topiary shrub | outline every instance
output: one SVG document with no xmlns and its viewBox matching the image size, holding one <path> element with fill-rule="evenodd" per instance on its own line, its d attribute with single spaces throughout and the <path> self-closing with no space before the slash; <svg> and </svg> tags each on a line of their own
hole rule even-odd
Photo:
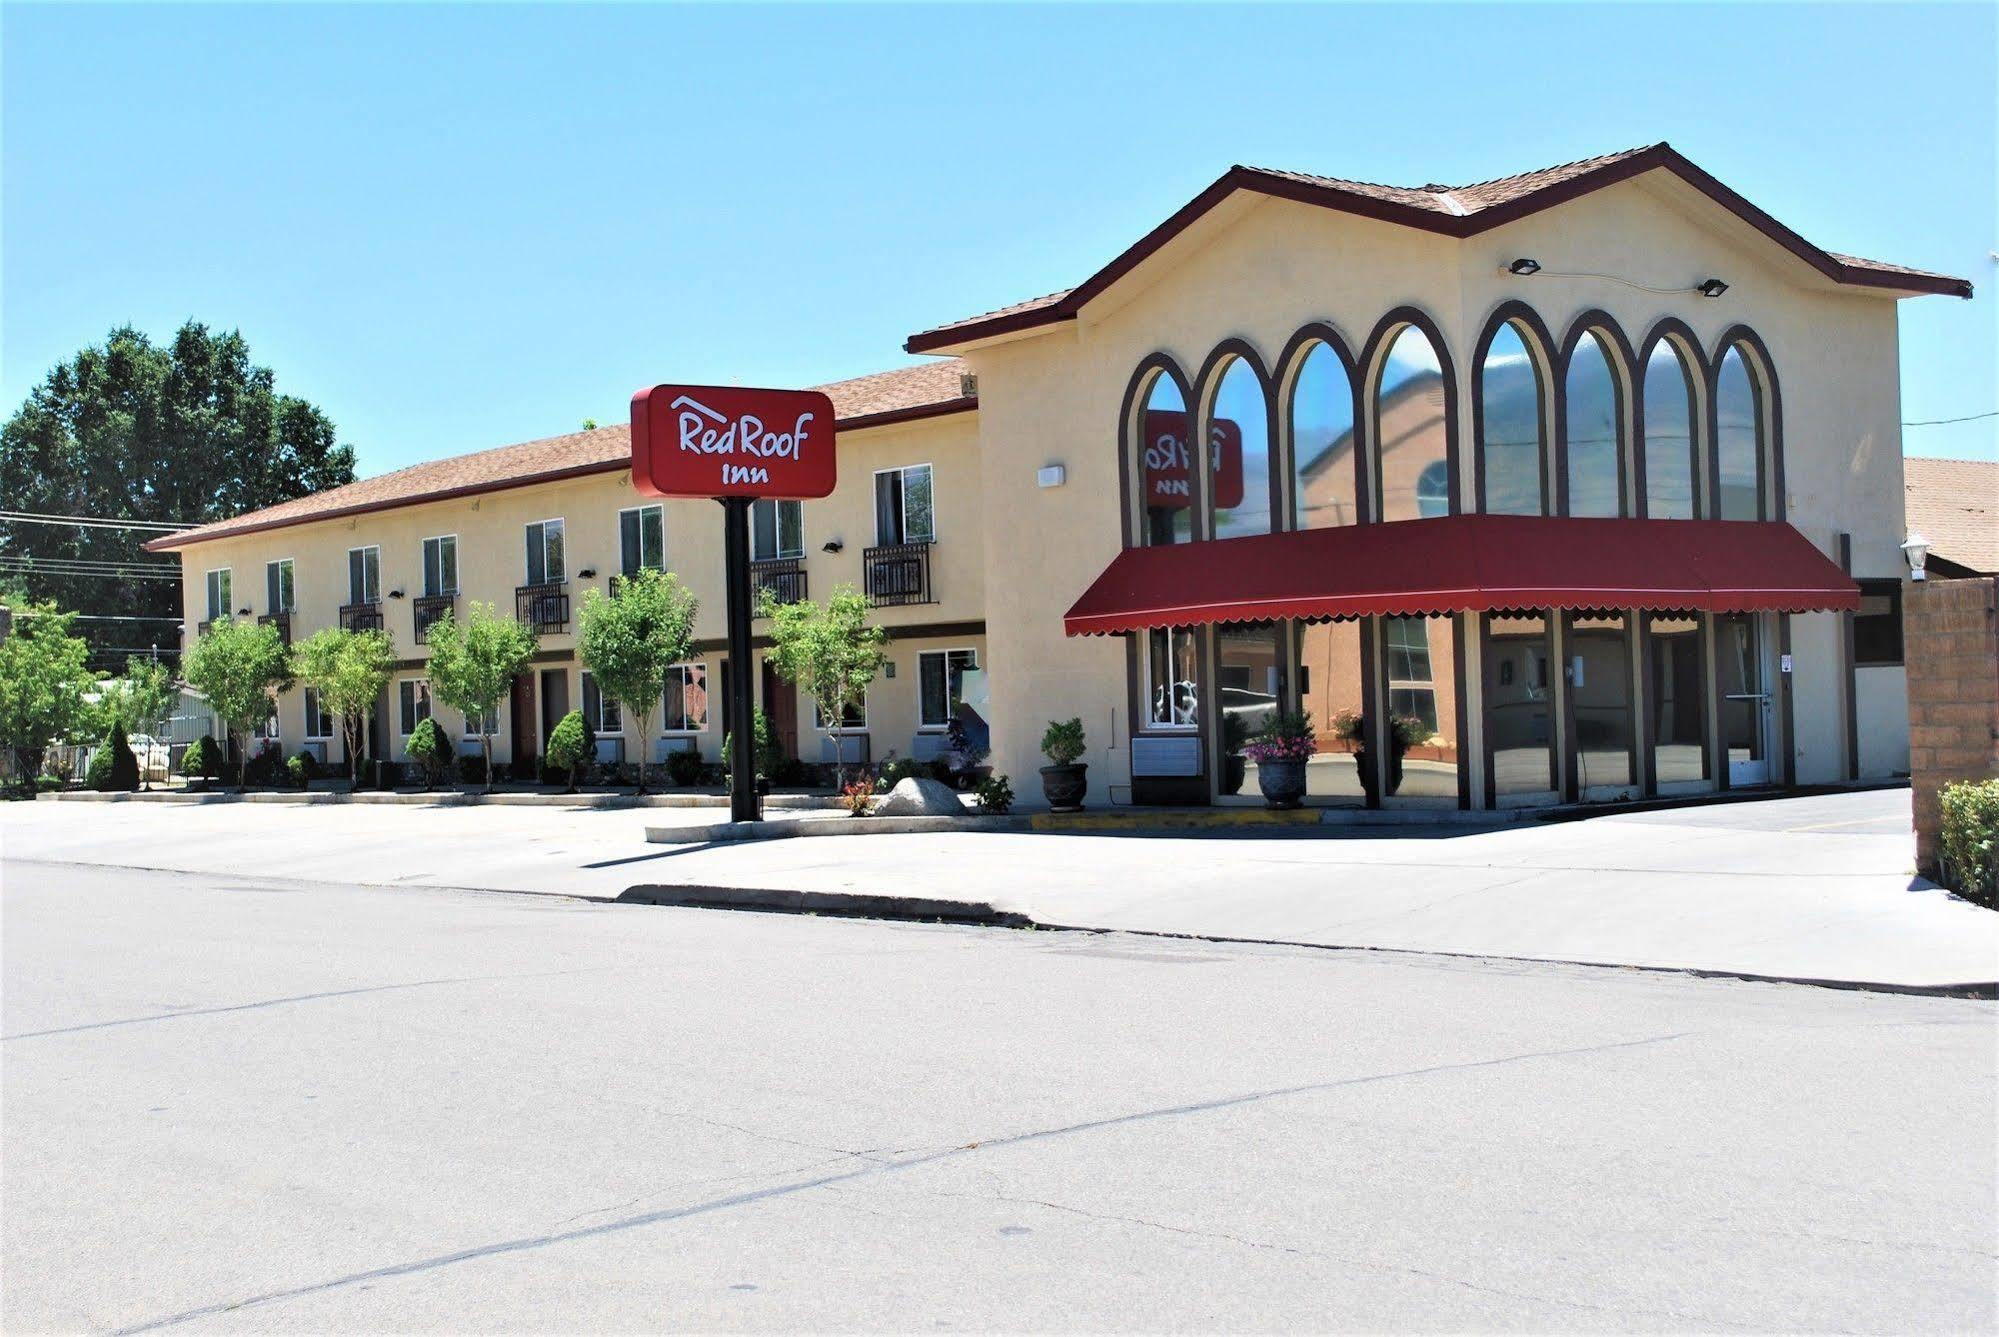
<svg viewBox="0 0 1999 1337">
<path fill-rule="evenodd" d="M 665 765 L 670 785 L 680 788 L 694 787 L 702 783 L 707 771 L 707 765 L 698 751 L 690 749 L 667 753 Z"/>
<path fill-rule="evenodd" d="M 84 787 L 97 792 L 109 792 L 114 788 L 112 781 L 113 760 L 108 744 L 95 749 L 85 770 Z"/>
<path fill-rule="evenodd" d="M 430 791 L 452 762 L 452 742 L 434 717 L 428 717 L 419 722 L 406 744 L 406 754 L 423 774 L 425 791 Z"/>
<path fill-rule="evenodd" d="M 210 736 L 204 735 L 194 741 L 183 755 L 180 765 L 181 774 L 188 779 L 201 781 L 201 788 L 206 789 L 220 771 L 223 759 L 221 749 Z"/>
<path fill-rule="evenodd" d="M 1084 730 L 1080 718 L 1072 718 L 1065 722 L 1049 721 L 1041 743 L 1041 749 L 1053 767 L 1061 767 L 1073 764 L 1083 755 L 1086 749 Z"/>
<path fill-rule="evenodd" d="M 107 749 L 111 756 L 110 789 L 121 792 L 134 792 L 140 788 L 140 773 L 138 760 L 130 745 L 124 724 L 120 722 L 113 725 L 107 745 Z"/>
<path fill-rule="evenodd" d="M 1967 899 L 1999 909 L 1999 779 L 1950 783 L 1939 792 L 1940 817 L 1938 859 L 1938 881 Z"/>
<path fill-rule="evenodd" d="M 594 752 L 589 730 L 580 711 L 572 710 L 560 720 L 550 735 L 547 746 L 547 763 L 552 772 L 567 771 L 569 779 L 567 792 L 576 792 L 581 771 Z"/>
</svg>

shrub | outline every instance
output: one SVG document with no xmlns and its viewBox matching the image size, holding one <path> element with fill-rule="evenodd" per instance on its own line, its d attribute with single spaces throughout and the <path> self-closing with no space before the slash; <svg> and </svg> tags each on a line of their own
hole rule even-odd
<svg viewBox="0 0 1999 1337">
<path fill-rule="evenodd" d="M 571 791 L 576 788 L 579 772 L 591 757 L 594 749 L 584 718 L 580 711 L 572 710 L 561 719 L 551 733 L 547 745 L 547 763 L 551 772 L 567 772 Z"/>
<path fill-rule="evenodd" d="M 112 781 L 113 761 L 108 743 L 95 749 L 85 772 L 84 786 L 91 791 L 108 792 L 114 789 Z"/>
<path fill-rule="evenodd" d="M 306 763 L 309 755 L 304 753 L 288 758 L 286 762 L 287 777 L 296 788 L 302 791 L 309 787 L 311 775 Z"/>
<path fill-rule="evenodd" d="M 302 750 L 290 759 L 287 768 L 295 780 L 302 771 L 306 784 L 321 777 L 322 768 L 317 758 L 310 750 Z"/>
<path fill-rule="evenodd" d="M 1427 744 L 1433 736 L 1433 730 L 1420 718 L 1408 715 L 1394 715 L 1392 719 L 1395 741 L 1403 748 L 1415 747 Z"/>
<path fill-rule="evenodd" d="M 1003 815 L 1009 812 L 1014 800 L 1014 793 L 1008 777 L 1002 774 L 994 774 L 980 781 L 975 791 L 978 804 L 982 812 L 994 815 Z"/>
<path fill-rule="evenodd" d="M 904 779 L 929 776 L 930 770 L 927 764 L 911 758 L 891 758 L 882 765 L 880 776 L 890 789 Z"/>
<path fill-rule="evenodd" d="M 1064 722 L 1050 721 L 1041 742 L 1041 749 L 1052 766 L 1065 766 L 1074 764 L 1086 751 L 1085 736 L 1081 720 L 1077 717 Z"/>
<path fill-rule="evenodd" d="M 406 754 L 422 771 L 426 790 L 431 789 L 452 763 L 452 745 L 449 737 L 433 716 L 420 721 L 406 743 Z"/>
<path fill-rule="evenodd" d="M 125 726 L 122 722 L 114 722 L 107 745 L 111 758 L 110 786 L 114 790 L 125 792 L 135 791 L 141 786 L 138 760 L 129 743 Z"/>
<path fill-rule="evenodd" d="M 462 755 L 457 758 L 457 771 L 461 782 L 470 785 L 485 785 L 489 768 L 485 755 Z"/>
<path fill-rule="evenodd" d="M 692 787 L 701 784 L 706 774 L 707 765 L 698 751 L 689 749 L 667 753 L 665 767 L 670 784 L 675 787 Z"/>
<path fill-rule="evenodd" d="M 766 715 L 761 707 L 753 707 L 752 734 L 754 745 L 754 765 L 758 776 L 775 779 L 785 768 L 786 758 L 779 743 L 774 740 Z M 733 754 L 733 733 L 725 733 L 722 754 L 722 763 L 726 777 Z"/>
<path fill-rule="evenodd" d="M 842 791 L 842 803 L 850 815 L 857 816 L 865 815 L 868 811 L 875 792 L 875 785 L 867 780 L 857 780 L 845 786 Z"/>
<path fill-rule="evenodd" d="M 182 775 L 190 779 L 199 779 L 205 782 L 212 781 L 221 769 L 222 759 L 221 750 L 211 737 L 204 735 L 194 742 L 183 755 L 180 767 Z"/>
<path fill-rule="evenodd" d="M 279 745 L 266 739 L 242 771 L 242 782 L 246 787 L 253 785 L 261 787 L 277 785 L 281 772 L 285 770 L 285 759 Z"/>
<path fill-rule="evenodd" d="M 963 717 L 954 715 L 946 726 L 946 744 L 948 749 L 959 756 L 964 769 L 969 770 L 980 766 L 990 754 L 990 748 L 975 741 Z"/>
<path fill-rule="evenodd" d="M 1968 899 L 1999 909 L 1999 779 L 1950 783 L 1940 790 L 1939 881 Z"/>
</svg>

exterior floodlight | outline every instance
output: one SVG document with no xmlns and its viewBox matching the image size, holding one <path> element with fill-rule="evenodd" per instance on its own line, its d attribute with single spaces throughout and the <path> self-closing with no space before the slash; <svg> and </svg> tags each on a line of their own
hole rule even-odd
<svg viewBox="0 0 1999 1337">
<path fill-rule="evenodd" d="M 1929 541 L 1917 532 L 1911 532 L 1900 547 L 1911 573 L 1911 581 L 1926 581 L 1925 565 L 1929 547 Z"/>
<path fill-rule="evenodd" d="M 822 545 L 822 551 L 833 554 L 837 554 L 843 551 L 845 545 L 841 539 L 835 538 L 828 541 Z"/>
<path fill-rule="evenodd" d="M 1508 272 L 1518 276 L 1530 276 L 1540 271 L 1542 266 L 1536 259 L 1522 257 L 1515 259 L 1507 266 Z"/>
<path fill-rule="evenodd" d="M 594 567 L 586 567 L 579 571 L 579 578 L 586 580 L 594 578 L 597 573 Z"/>
<path fill-rule="evenodd" d="M 1729 285 L 1718 278 L 1710 278 L 1697 285 L 1697 290 L 1704 296 L 1710 298 L 1718 298 L 1728 290 Z"/>
</svg>

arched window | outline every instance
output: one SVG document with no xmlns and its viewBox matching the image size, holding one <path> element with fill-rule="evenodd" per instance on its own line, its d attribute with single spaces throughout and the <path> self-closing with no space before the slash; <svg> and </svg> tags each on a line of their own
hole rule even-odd
<svg viewBox="0 0 1999 1337">
<path fill-rule="evenodd" d="M 1292 525 L 1301 529 L 1357 524 L 1359 517 L 1357 494 L 1352 385 L 1345 364 L 1330 346 L 1322 342 L 1313 344 L 1300 364 L 1293 382 L 1288 409 L 1292 464 Z"/>
<path fill-rule="evenodd" d="M 1764 461 L 1766 456 L 1767 420 L 1759 379 L 1739 344 L 1728 347 L 1717 369 L 1716 394 L 1717 431 L 1715 445 L 1719 484 L 1717 515 L 1724 520 L 1759 520 L 1763 517 Z"/>
<path fill-rule="evenodd" d="M 1543 514 L 1544 395 L 1540 370 L 1517 323 L 1510 321 L 1499 327 L 1487 349 L 1479 370 L 1480 438 L 1478 443 L 1484 510 L 1492 514 L 1533 515 Z"/>
<path fill-rule="evenodd" d="M 1693 430 L 1695 398 L 1693 380 L 1683 355 L 1674 340 L 1662 337 L 1652 344 L 1644 369 L 1643 428 L 1647 517 L 1652 518 L 1694 518 L 1696 514 L 1695 460 Z"/>
<path fill-rule="evenodd" d="M 1134 485 L 1137 490 L 1135 512 L 1140 520 L 1134 538 L 1137 546 L 1154 546 L 1192 541 L 1193 470 L 1192 427 L 1185 400 L 1173 377 L 1162 371 L 1155 374 L 1141 402 L 1136 423 Z"/>
<path fill-rule="evenodd" d="M 1215 391 L 1208 419 L 1208 439 L 1213 517 L 1212 537 L 1219 539 L 1269 533 L 1272 529 L 1269 414 L 1262 379 L 1251 362 L 1240 356 L 1230 358 Z"/>
<path fill-rule="evenodd" d="M 1380 520 L 1390 521 L 1420 518 L 1425 512 L 1418 499 L 1418 481 L 1427 477 L 1435 481 L 1441 465 L 1448 511 L 1449 392 L 1438 351 L 1421 329 L 1406 324 L 1395 336 L 1376 373 L 1372 403 L 1373 446 L 1381 500 Z"/>
<path fill-rule="evenodd" d="M 1574 516 L 1615 517 L 1624 514 L 1623 467 L 1623 414 L 1620 384 L 1612 368 L 1610 351 L 1601 333 L 1590 329 L 1577 341 L 1569 357 L 1565 375 L 1565 438 L 1567 485 L 1567 514 Z"/>
</svg>

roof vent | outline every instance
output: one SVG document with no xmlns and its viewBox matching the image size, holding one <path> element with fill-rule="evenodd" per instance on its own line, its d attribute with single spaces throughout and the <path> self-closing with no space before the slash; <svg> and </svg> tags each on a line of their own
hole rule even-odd
<svg viewBox="0 0 1999 1337">
<path fill-rule="evenodd" d="M 978 390 L 978 379 L 975 373 L 960 373 L 960 397 L 965 398 L 973 398 L 977 396 Z"/>
</svg>

